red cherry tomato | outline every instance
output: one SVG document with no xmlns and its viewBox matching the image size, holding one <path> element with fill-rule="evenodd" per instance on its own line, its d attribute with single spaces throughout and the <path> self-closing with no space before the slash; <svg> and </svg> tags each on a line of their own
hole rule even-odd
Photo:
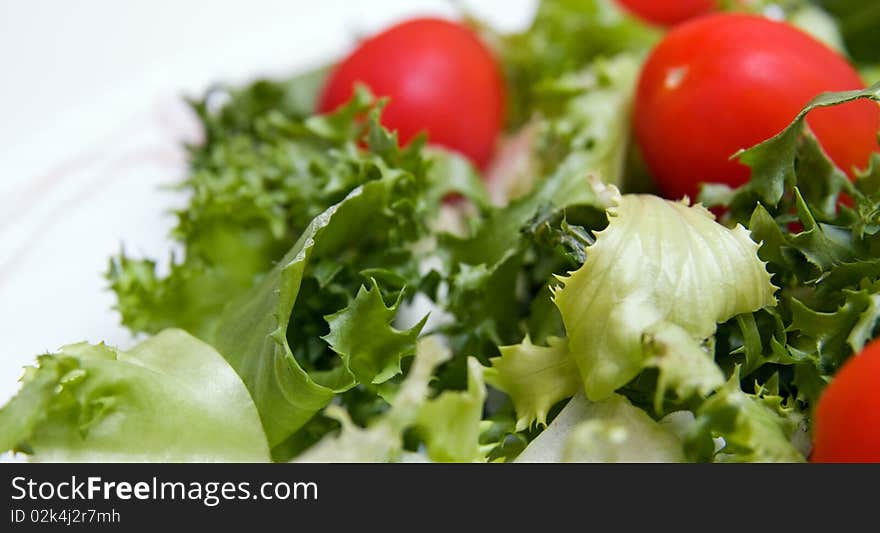
<svg viewBox="0 0 880 533">
<path fill-rule="evenodd" d="M 693 17 L 709 13 L 717 9 L 717 0 L 668 0 L 664 1 L 652 0 L 616 0 L 619 4 L 632 13 L 650 23 L 662 26 L 671 26 Z"/>
<path fill-rule="evenodd" d="M 814 462 L 880 462 L 880 340 L 875 340 L 854 356 L 839 370 L 822 394 L 814 412 L 813 437 L 813 449 L 810 460 Z"/>
<path fill-rule="evenodd" d="M 689 21 L 671 30 L 649 56 L 640 78 L 633 117 L 635 133 L 646 162 L 662 194 L 670 198 L 695 197 L 701 182 L 718 182 L 737 187 L 746 182 L 751 174 L 747 166 L 729 158 L 739 150 L 760 143 L 784 129 L 810 99 L 822 92 L 859 89 L 865 86 L 850 64 L 830 48 L 790 25 L 751 15 L 716 14 Z M 873 151 L 878 150 L 877 135 L 880 124 L 880 107 L 870 101 L 859 101 L 810 112 L 808 123 L 831 159 L 851 176 L 854 167 L 865 168 Z"/>
<path fill-rule="evenodd" d="M 383 113 L 382 123 L 390 129 L 398 131 L 401 143 L 406 143 L 423 130 L 427 132 L 429 142 L 455 150 L 467 156 L 483 169 L 491 158 L 504 119 L 505 89 L 503 77 L 492 55 L 472 30 L 460 24 L 440 19 L 424 18 L 410 20 L 394 26 L 364 41 L 332 71 L 320 97 L 319 112 L 331 111 L 349 99 L 357 82 L 365 83 L 377 96 L 391 97 Z"/>
</svg>

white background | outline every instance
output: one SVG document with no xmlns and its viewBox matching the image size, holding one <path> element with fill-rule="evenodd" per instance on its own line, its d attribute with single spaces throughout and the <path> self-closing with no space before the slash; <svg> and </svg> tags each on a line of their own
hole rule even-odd
<svg viewBox="0 0 880 533">
<path fill-rule="evenodd" d="M 284 75 L 328 62 L 347 51 L 358 37 L 405 17 L 420 14 L 455 16 L 455 4 L 448 0 L 173 1 L 93 0 L 0 0 L 0 404 L 16 392 L 23 365 L 31 364 L 37 354 L 58 349 L 61 345 L 84 340 L 128 347 L 133 341 L 111 310 L 114 300 L 102 276 L 109 257 L 122 245 L 135 255 L 168 256 L 167 234 L 174 220 L 167 212 L 182 200 L 162 187 L 182 178 L 185 167 L 180 141 L 198 139 L 198 132 L 179 96 L 195 95 L 214 81 L 242 82 L 260 75 Z M 534 7 L 532 0 L 473 0 L 460 3 L 504 29 L 515 29 L 528 22 Z"/>
</svg>

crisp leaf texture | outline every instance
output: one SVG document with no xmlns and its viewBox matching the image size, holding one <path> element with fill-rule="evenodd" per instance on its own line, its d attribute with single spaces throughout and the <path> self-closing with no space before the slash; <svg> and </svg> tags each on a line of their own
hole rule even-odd
<svg viewBox="0 0 880 533">
<path fill-rule="evenodd" d="M 178 187 L 190 193 L 189 205 L 176 213 L 179 222 L 172 235 L 183 246 L 183 257 L 172 257 L 168 275 L 161 276 L 155 259 L 134 259 L 124 252 L 111 260 L 107 276 L 116 295 L 123 323 L 133 330 L 153 333 L 167 327 L 180 327 L 201 337 L 209 334 L 225 304 L 253 286 L 256 277 L 270 269 L 315 217 L 371 177 L 355 164 L 359 158 L 354 147 L 370 124 L 353 125 L 352 117 L 366 113 L 375 100 L 363 90 L 332 116 L 304 118 L 291 109 L 276 107 L 287 91 L 299 86 L 295 83 L 282 89 L 264 82 L 236 96 L 235 104 L 211 114 L 207 100 L 197 107 L 206 131 L 206 143 L 192 151 L 190 176 Z"/>
<path fill-rule="evenodd" d="M 701 437 L 706 434 L 724 439 L 724 445 L 715 455 L 714 460 L 724 462 L 803 462 L 805 458 L 792 442 L 792 435 L 795 429 L 790 422 L 759 399 L 741 391 L 737 374 L 735 374 L 725 387 L 705 402 L 698 411 L 695 425 L 690 436 L 691 442 L 699 442 Z"/>
<path fill-rule="evenodd" d="M 778 375 L 780 394 L 805 414 L 811 410 L 828 381 L 840 366 L 876 334 L 880 271 L 877 236 L 880 207 L 877 184 L 878 154 L 873 155 L 870 165 L 852 181 L 829 160 L 803 118 L 812 109 L 864 99 L 880 102 L 880 83 L 866 90 L 822 94 L 808 104 L 795 121 L 781 134 L 741 154 L 753 171 L 750 183 L 721 195 L 713 195 L 718 203 L 729 208 L 723 222 L 747 224 L 755 241 L 760 243 L 759 256 L 766 261 L 775 285 L 780 287 L 778 307 L 738 317 L 720 327 L 715 348 L 716 358 L 723 368 L 741 365 L 741 376 L 760 379 Z M 751 391 L 752 383 L 745 382 L 742 390 Z"/>
<path fill-rule="evenodd" d="M 483 460 L 479 441 L 483 411 L 483 405 L 486 395 L 483 374 L 484 368 L 474 357 L 467 360 L 468 376 L 468 387 L 466 391 L 445 391 L 420 407 L 416 423 L 426 443 L 428 455 L 432 460 L 440 462 L 470 462 Z"/>
<path fill-rule="evenodd" d="M 40 356 L 37 367 L 29 369 L 21 392 L 0 411 L 0 444 L 5 449 L 16 448 L 26 451 L 35 461 L 113 462 L 249 462 L 269 460 L 269 452 L 256 409 L 243 383 L 226 361 L 210 346 L 179 330 L 167 330 L 126 352 L 103 345 L 76 344 L 64 347 L 57 354 Z"/>
<path fill-rule="evenodd" d="M 501 357 L 491 359 L 492 368 L 486 370 L 486 379 L 488 383 L 508 394 L 512 399 L 517 415 L 516 430 L 520 431 L 530 426 L 533 422 L 546 426 L 549 411 L 556 403 L 572 396 L 581 388 L 581 382 L 577 368 L 570 356 L 566 339 L 552 337 L 548 339 L 548 346 L 541 346 L 533 344 L 530 338 L 526 337 L 522 344 L 500 347 Z"/>
<path fill-rule="evenodd" d="M 730 198 L 730 206 L 736 218 L 741 219 L 749 216 L 756 202 L 761 202 L 767 207 L 776 207 L 783 198 L 786 187 L 791 188 L 797 182 L 796 163 L 807 116 L 813 110 L 845 103 L 861 99 L 872 99 L 880 102 L 880 83 L 866 89 L 820 94 L 805 106 L 789 126 L 780 133 L 764 142 L 737 154 L 740 161 L 752 169 L 751 181 L 737 190 L 737 194 Z M 817 163 L 823 162 L 825 158 L 820 158 Z"/>
<path fill-rule="evenodd" d="M 643 347 L 643 334 L 658 323 L 665 322 L 682 328 L 698 343 L 715 333 L 717 324 L 741 313 L 750 312 L 775 303 L 770 276 L 757 255 L 757 245 L 742 226 L 729 229 L 717 223 L 705 208 L 645 195 L 624 195 L 608 212 L 610 222 L 606 229 L 598 233 L 596 243 L 588 248 L 586 261 L 581 268 L 562 280 L 565 286 L 554 294 L 569 337 L 569 348 L 580 372 L 588 399 L 602 400 L 638 374 L 645 366 L 650 355 Z"/>
<path fill-rule="evenodd" d="M 399 299 L 390 307 L 386 307 L 377 283 L 373 279 L 373 289 L 362 287 L 355 298 L 346 308 L 326 317 L 330 331 L 323 339 L 327 341 L 331 348 L 343 358 L 343 362 L 358 382 L 366 384 L 381 383 L 400 373 L 400 364 L 402 357 L 414 355 L 418 335 L 424 325 L 427 316 L 410 329 L 403 331 L 395 330 L 392 325 L 400 303 Z"/>
<path fill-rule="evenodd" d="M 417 177 L 417 184 L 396 197 L 394 211 L 412 223 L 400 225 L 401 236 L 380 235 L 388 260 L 379 265 L 386 271 L 405 268 L 406 259 L 395 246 L 401 241 L 418 238 L 421 227 L 434 217 L 442 193 L 463 188 L 479 191 L 466 174 L 454 185 L 430 170 L 433 164 L 440 171 L 450 167 L 448 152 L 433 153 L 429 162 L 419 140 L 400 150 L 396 134 L 385 130 L 378 122 L 384 101 L 377 101 L 362 87 L 347 104 L 331 114 L 304 116 L 286 107 L 263 108 L 264 98 L 279 105 L 271 96 L 246 98 L 213 114 L 203 108 L 202 121 L 209 134 L 205 144 L 192 150 L 190 175 L 180 187 L 190 193 L 189 206 L 177 212 L 178 224 L 172 235 L 184 249 L 181 257 L 172 257 L 168 275 L 159 275 L 158 260 L 133 258 L 123 253 L 111 260 L 107 276 L 116 295 L 123 323 L 134 331 L 154 332 L 167 327 L 180 327 L 202 338 L 210 338 L 229 302 L 246 294 L 269 272 L 320 214 L 346 198 L 355 189 L 388 174 L 407 173 Z M 325 265 L 320 287 L 332 293 L 339 277 L 355 277 L 359 269 L 378 266 L 374 264 L 353 265 L 353 256 Z M 367 278 L 344 281 L 346 293 L 326 300 L 342 304 L 315 314 L 315 321 L 341 308 Z"/>
<path fill-rule="evenodd" d="M 289 339 L 297 339 L 302 332 L 290 327 L 298 312 L 297 299 L 308 267 L 321 257 L 332 257 L 364 240 L 364 227 L 376 232 L 386 232 L 394 213 L 383 213 L 378 206 L 389 206 L 396 190 L 408 176 L 402 173 L 393 173 L 386 179 L 370 182 L 352 192 L 345 200 L 316 217 L 297 243 L 273 271 L 266 275 L 255 289 L 227 308 L 211 341 L 227 358 L 248 386 L 260 413 L 271 446 L 278 444 L 302 426 L 317 412 L 329 403 L 333 396 L 355 386 L 354 372 L 342 365 L 326 370 L 306 371 L 294 355 Z"/>
<path fill-rule="evenodd" d="M 516 125 L 526 122 L 540 105 L 542 85 L 554 82 L 564 74 L 581 70 L 599 57 L 607 57 L 623 52 L 646 53 L 662 33 L 630 16 L 612 0 L 543 0 L 538 3 L 536 15 L 530 27 L 521 33 L 501 36 L 493 35 L 510 87 L 508 114 L 510 123 Z"/>
<path fill-rule="evenodd" d="M 686 330 L 677 325 L 661 321 L 647 329 L 643 334 L 642 343 L 645 350 L 650 355 L 645 364 L 658 368 L 659 374 L 655 394 L 655 410 L 660 413 L 667 388 L 671 387 L 679 398 L 688 398 L 695 394 L 705 397 L 725 383 L 724 374 L 714 361 L 711 353 Z"/>
<path fill-rule="evenodd" d="M 430 391 L 429 384 L 435 368 L 453 355 L 436 337 L 427 336 L 420 339 L 413 365 L 392 402 L 391 408 L 365 428 L 359 427 L 353 423 L 345 410 L 335 405 L 327 407 L 327 414 L 338 419 L 343 426 L 337 435 L 328 435 L 297 458 L 296 462 L 318 463 L 331 462 L 335 463 L 350 462 L 397 462 L 408 458 L 403 449 L 403 431 L 416 423 Z"/>
</svg>

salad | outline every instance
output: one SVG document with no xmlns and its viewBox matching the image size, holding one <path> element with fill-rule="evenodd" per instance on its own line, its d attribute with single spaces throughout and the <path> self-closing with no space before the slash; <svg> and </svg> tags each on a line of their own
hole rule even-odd
<svg viewBox="0 0 880 533">
<path fill-rule="evenodd" d="M 421 18 L 403 21 L 363 41 L 345 58 L 313 71 L 237 87 L 216 86 L 190 102 L 204 129 L 204 142 L 188 147 L 189 169 L 179 188 L 189 198 L 170 237 L 181 250 L 164 273 L 158 259 L 119 254 L 109 259 L 106 276 L 122 323 L 145 340 L 130 348 L 75 343 L 39 357 L 25 372 L 19 393 L 0 409 L 0 446 L 36 461 L 437 462 L 727 462 L 880 461 L 880 228 L 880 46 L 869 22 L 880 22 L 871 0 L 541 0 L 529 28 L 505 34 L 464 13 L 460 20 Z"/>
</svg>

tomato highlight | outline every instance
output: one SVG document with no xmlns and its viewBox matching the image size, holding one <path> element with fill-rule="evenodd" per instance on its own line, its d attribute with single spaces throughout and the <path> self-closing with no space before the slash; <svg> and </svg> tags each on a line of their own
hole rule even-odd
<svg viewBox="0 0 880 533">
<path fill-rule="evenodd" d="M 689 21 L 671 30 L 651 53 L 644 66 L 639 82 L 633 118 L 635 134 L 643 156 L 661 194 L 669 198 L 695 197 L 702 182 L 722 183 L 734 187 L 744 184 L 751 176 L 748 167 L 730 158 L 738 151 L 760 143 L 783 130 L 812 98 L 823 92 L 862 89 L 865 85 L 855 70 L 843 57 L 822 43 L 791 25 L 756 16 L 737 14 L 716 14 Z M 867 166 L 871 153 L 878 150 L 877 132 L 880 127 L 880 107 L 867 100 L 812 111 L 806 120 L 833 162 L 850 175 Z"/>
</svg>

